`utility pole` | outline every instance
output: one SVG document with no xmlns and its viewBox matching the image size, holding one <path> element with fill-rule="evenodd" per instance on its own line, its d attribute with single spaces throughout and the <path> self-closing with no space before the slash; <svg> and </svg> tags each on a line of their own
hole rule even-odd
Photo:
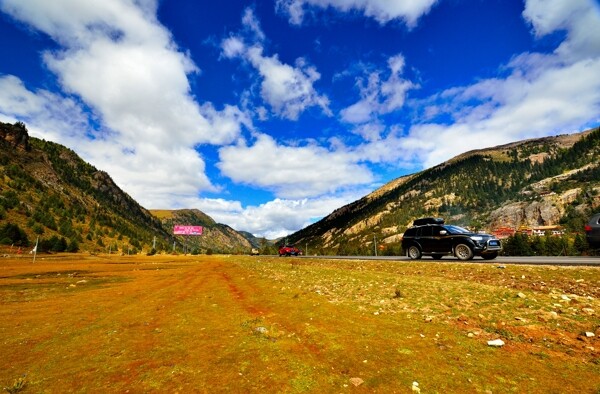
<svg viewBox="0 0 600 394">
<path fill-rule="evenodd" d="M 374 233 L 373 237 L 374 241 L 374 255 L 377 256 L 377 248 L 376 237 Z"/>
</svg>

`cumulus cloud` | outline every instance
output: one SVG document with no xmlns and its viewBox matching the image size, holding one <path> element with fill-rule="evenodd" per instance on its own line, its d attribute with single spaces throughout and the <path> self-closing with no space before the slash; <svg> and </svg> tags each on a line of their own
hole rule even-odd
<svg viewBox="0 0 600 394">
<path fill-rule="evenodd" d="M 198 202 L 198 206 L 205 212 L 211 212 L 211 216 L 219 222 L 226 223 L 237 229 L 243 229 L 257 236 L 263 236 L 269 239 L 276 239 L 292 233 L 299 229 L 307 226 L 336 209 L 358 199 L 370 191 L 361 189 L 353 192 L 319 196 L 311 198 L 295 199 L 285 199 L 277 198 L 263 204 L 242 208 L 240 202 L 217 199 L 205 199 Z"/>
<path fill-rule="evenodd" d="M 79 138 L 66 139 L 64 134 L 55 139 L 75 148 L 89 161 L 110 173 L 116 181 L 145 206 L 151 206 L 178 194 L 196 193 L 200 190 L 215 190 L 205 173 L 204 161 L 193 148 L 199 144 L 227 144 L 238 138 L 243 124 L 251 129 L 251 119 L 236 107 L 228 105 L 220 112 L 209 103 L 199 105 L 191 95 L 188 75 L 200 72 L 188 55 L 177 48 L 168 32 L 156 19 L 157 2 L 153 0 L 139 1 L 107 0 L 100 2 L 86 2 L 67 0 L 46 1 L 36 0 L 29 1 L 5 0 L 1 3 L 2 10 L 13 17 L 50 36 L 59 46 L 58 50 L 44 52 L 43 59 L 48 68 L 56 74 L 65 94 L 80 99 L 102 122 L 102 130 L 93 130 L 89 125 L 78 129 L 70 128 L 57 132 L 61 134 L 80 133 Z M 50 102 L 47 91 L 34 92 L 28 91 L 29 102 Z M 60 109 L 49 113 L 46 117 L 61 118 Z M 77 103 L 73 99 L 59 98 L 58 103 Z M 29 116 L 37 115 L 35 108 L 30 108 Z M 11 86 L 19 86 L 12 79 Z M 87 138 L 91 134 L 96 134 L 93 139 Z"/>
<path fill-rule="evenodd" d="M 292 120 L 297 120 L 301 113 L 308 108 L 315 106 L 320 107 L 325 115 L 331 115 L 328 97 L 318 93 L 314 86 L 315 82 L 320 79 L 320 74 L 315 67 L 309 64 L 302 58 L 297 59 L 294 66 L 281 62 L 276 54 L 272 56 L 265 55 L 262 43 L 264 36 L 259 23 L 251 9 L 246 9 L 242 21 L 246 31 L 251 31 L 253 34 L 254 44 L 247 44 L 241 36 L 232 36 L 222 41 L 221 47 L 223 56 L 227 58 L 234 58 L 239 57 L 250 63 L 260 75 L 261 81 L 261 97 L 271 108 L 276 115 Z"/>
<path fill-rule="evenodd" d="M 348 107 L 343 109 L 340 113 L 342 120 L 349 123 L 358 124 L 376 121 L 377 116 L 390 113 L 400 108 L 404 105 L 407 93 L 411 89 L 419 87 L 410 81 L 401 78 L 405 62 L 404 57 L 400 54 L 388 58 L 389 77 L 385 80 L 382 80 L 380 71 L 371 72 L 367 78 L 359 77 L 356 81 L 356 85 L 360 92 L 360 100 Z"/>
<path fill-rule="evenodd" d="M 260 134 L 253 145 L 240 144 L 221 148 L 219 152 L 220 161 L 218 165 L 223 174 L 237 182 L 266 188 L 275 192 L 277 196 L 287 198 L 300 198 L 334 192 L 345 187 L 363 185 L 372 181 L 373 177 L 367 167 L 356 163 L 353 155 L 348 154 L 341 150 L 333 151 L 314 145 L 298 147 L 280 145 L 271 137 L 265 134 Z"/>
<path fill-rule="evenodd" d="M 416 0 L 412 1 L 400 0 L 277 0 L 276 5 L 276 9 L 280 12 L 288 16 L 290 23 L 298 25 L 302 23 L 307 8 L 326 8 L 330 7 L 340 12 L 350 12 L 355 11 L 363 13 L 365 16 L 373 18 L 381 24 L 387 23 L 393 20 L 402 20 L 409 27 L 414 27 L 421 16 L 429 12 L 429 11 L 438 0 Z"/>
<path fill-rule="evenodd" d="M 19 121 L 25 121 L 32 135 L 39 138 L 44 138 L 55 141 L 66 139 L 72 144 L 76 144 L 78 137 L 75 130 L 86 130 L 88 126 L 88 116 L 82 111 L 79 103 L 71 98 L 66 98 L 43 89 L 31 92 L 18 77 L 11 75 L 2 75 L 0 79 L 0 119 L 5 122 L 12 123 Z"/>
<path fill-rule="evenodd" d="M 556 54 L 563 58 L 571 59 L 571 61 L 584 59 L 600 53 L 600 44 L 598 24 L 600 6 L 592 0 L 574 0 L 570 1 L 558 0 L 543 1 L 539 0 L 528 0 L 523 14 L 524 18 L 530 22 L 537 37 L 542 37 L 557 31 L 566 31 L 569 37 L 556 49 Z"/>
</svg>

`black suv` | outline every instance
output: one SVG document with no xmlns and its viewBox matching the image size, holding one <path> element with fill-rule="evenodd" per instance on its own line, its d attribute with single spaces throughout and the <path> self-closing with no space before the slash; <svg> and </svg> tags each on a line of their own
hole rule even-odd
<svg viewBox="0 0 600 394">
<path fill-rule="evenodd" d="M 443 219 L 439 218 L 422 218 L 414 221 L 413 226 L 406 230 L 403 236 L 402 243 L 402 247 L 406 252 L 408 257 L 412 259 L 419 259 L 424 255 L 429 255 L 436 259 L 440 259 L 444 256 L 450 255 L 455 256 L 461 260 L 469 260 L 476 256 L 480 256 L 486 260 L 490 260 L 497 257 L 502 248 L 501 241 L 492 235 L 486 234 L 473 233 L 461 227 L 445 224 Z"/>
<path fill-rule="evenodd" d="M 585 227 L 586 237 L 587 241 L 591 248 L 596 249 L 600 249 L 600 213 L 597 213 L 590 218 L 589 223 Z"/>
</svg>

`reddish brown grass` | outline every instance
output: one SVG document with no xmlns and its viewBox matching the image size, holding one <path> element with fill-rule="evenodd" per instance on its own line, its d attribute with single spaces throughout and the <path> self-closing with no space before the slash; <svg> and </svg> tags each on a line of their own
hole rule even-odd
<svg viewBox="0 0 600 394">
<path fill-rule="evenodd" d="M 197 256 L 105 257 L 76 255 L 53 258 L 39 256 L 34 265 L 29 257 L 0 259 L 0 387 L 13 388 L 20 377 L 25 383 L 22 392 L 180 392 L 391 392 L 406 393 L 416 380 L 422 392 L 463 392 L 592 393 L 600 391 L 599 301 L 596 297 L 600 271 L 593 268 L 508 267 L 502 271 L 492 265 L 336 261 L 235 256 Z M 507 344 L 501 348 L 490 348 L 486 341 L 501 337 Z M 593 332 L 596 337 L 586 337 L 584 332 Z"/>
</svg>

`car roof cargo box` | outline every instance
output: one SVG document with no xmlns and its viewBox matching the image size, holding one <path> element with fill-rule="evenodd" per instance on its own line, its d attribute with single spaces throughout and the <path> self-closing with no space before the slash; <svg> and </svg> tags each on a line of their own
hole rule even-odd
<svg viewBox="0 0 600 394">
<path fill-rule="evenodd" d="M 429 217 L 431 218 L 423 218 L 417 219 L 413 221 L 413 226 L 417 226 L 431 224 L 444 224 L 444 219 L 442 218 L 433 218 Z"/>
</svg>

